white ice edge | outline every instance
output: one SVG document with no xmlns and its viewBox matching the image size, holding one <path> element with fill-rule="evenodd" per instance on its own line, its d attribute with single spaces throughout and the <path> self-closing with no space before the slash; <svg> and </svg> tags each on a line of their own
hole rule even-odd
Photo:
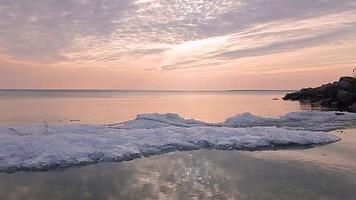
<svg viewBox="0 0 356 200">
<path fill-rule="evenodd" d="M 118 161 L 129 160 L 143 156 L 159 154 L 172 151 L 193 150 L 208 148 L 226 150 L 243 150 L 270 149 L 283 146 L 285 148 L 296 145 L 301 146 L 330 143 L 340 140 L 336 136 L 318 130 L 330 130 L 344 127 L 356 122 L 356 114 L 346 113 L 341 115 L 331 112 L 295 112 L 279 118 L 263 118 L 254 116 L 250 114 L 244 114 L 228 119 L 224 123 L 211 124 L 194 120 L 186 120 L 174 114 L 151 114 L 139 115 L 136 119 L 121 124 L 109 126 L 91 125 L 54 125 L 42 124 L 23 126 L 0 126 L 0 171 L 36 170 L 40 170 L 109 161 Z"/>
<path fill-rule="evenodd" d="M 138 115 L 136 119 L 111 126 L 120 129 L 132 129 L 149 128 L 170 127 L 168 126 L 187 127 L 212 126 L 217 127 L 249 127 L 260 126 L 269 127 L 271 126 L 284 127 L 288 129 L 315 131 L 329 131 L 356 124 L 356 113 L 340 112 L 328 112 L 307 111 L 303 112 L 292 112 L 277 118 L 266 118 L 254 115 L 250 113 L 244 113 L 231 117 L 220 123 L 208 123 L 191 119 L 185 119 L 176 114 L 169 113 L 167 114 L 144 114 Z"/>
</svg>

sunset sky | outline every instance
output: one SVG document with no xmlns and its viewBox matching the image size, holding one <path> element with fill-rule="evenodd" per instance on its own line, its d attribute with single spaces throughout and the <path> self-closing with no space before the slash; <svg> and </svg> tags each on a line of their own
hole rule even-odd
<svg viewBox="0 0 356 200">
<path fill-rule="evenodd" d="M 342 75 L 351 75 L 356 63 L 356 0 L 169 0 L 0 0 L 0 88 L 110 89 L 153 89 L 198 90 L 253 89 L 296 89 L 307 86 L 316 86 L 322 83 L 336 80 Z"/>
</svg>

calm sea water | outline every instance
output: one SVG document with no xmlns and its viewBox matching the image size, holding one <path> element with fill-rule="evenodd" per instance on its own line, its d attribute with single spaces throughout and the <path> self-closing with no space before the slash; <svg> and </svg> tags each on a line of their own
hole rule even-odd
<svg viewBox="0 0 356 200">
<path fill-rule="evenodd" d="M 356 129 L 350 129 L 343 132 L 335 132 L 342 140 L 336 143 L 311 149 L 249 152 L 207 150 L 188 152 L 177 152 L 119 163 L 102 163 L 88 166 L 43 172 L 21 172 L 13 174 L 0 174 L 0 200 L 71 199 L 125 199 L 228 199 L 328 199 L 356 199 Z M 161 113 L 170 112 L 177 113 L 185 117 L 211 121 L 221 121 L 230 116 L 244 112 L 251 112 L 258 115 L 269 116 L 277 116 L 293 111 L 313 109 L 310 106 L 279 100 L 286 92 L 282 91 L 242 91 L 220 92 L 162 92 L 106 91 L 0 91 L 0 123 L 29 123 L 43 121 L 54 123 L 110 123 L 132 119 L 138 113 L 157 112 Z"/>
<path fill-rule="evenodd" d="M 259 115 L 265 116 L 270 115 L 275 116 L 282 115 L 288 112 L 311 108 L 304 106 L 294 102 L 280 100 L 283 96 L 288 91 L 238 91 L 216 92 L 182 92 L 148 91 L 75 91 L 21 90 L 0 90 L 0 123 L 26 123 L 46 121 L 53 122 L 62 122 L 93 123 L 97 124 L 118 122 L 129 120 L 135 118 L 137 114 L 144 113 L 177 113 L 184 117 L 198 119 L 213 122 L 222 121 L 228 117 L 245 112 L 250 112 Z M 279 100 L 271 100 L 275 98 Z"/>
</svg>

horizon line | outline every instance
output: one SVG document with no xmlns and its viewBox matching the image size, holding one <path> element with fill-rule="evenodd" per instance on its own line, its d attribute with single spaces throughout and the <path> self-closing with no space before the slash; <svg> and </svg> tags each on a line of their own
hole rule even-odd
<svg viewBox="0 0 356 200">
<path fill-rule="evenodd" d="M 165 89 L 70 89 L 50 88 L 41 89 L 39 88 L 0 88 L 0 91 L 52 91 L 56 92 L 63 91 L 79 91 L 77 92 L 84 91 L 101 91 L 105 92 L 114 91 L 118 91 L 148 92 L 224 92 L 245 91 L 297 91 L 297 89 L 240 89 L 210 90 L 185 90 Z"/>
</svg>

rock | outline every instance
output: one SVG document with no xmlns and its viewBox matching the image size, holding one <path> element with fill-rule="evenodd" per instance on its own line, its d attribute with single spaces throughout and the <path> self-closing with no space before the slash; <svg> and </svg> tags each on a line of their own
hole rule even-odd
<svg viewBox="0 0 356 200">
<path fill-rule="evenodd" d="M 330 105 L 330 107 L 335 108 L 339 107 L 340 106 L 339 102 L 335 101 L 333 101 Z"/>
<path fill-rule="evenodd" d="M 328 86 L 327 96 L 328 98 L 332 98 L 332 99 L 336 98 L 337 93 L 340 89 L 338 83 L 336 82 L 332 84 L 330 84 L 329 88 Z"/>
<path fill-rule="evenodd" d="M 297 100 L 303 103 L 317 104 L 322 106 L 344 111 L 347 110 L 351 111 L 356 112 L 356 78 L 350 77 L 341 77 L 339 81 L 322 85 L 322 86 L 315 88 L 306 88 L 302 89 L 298 92 L 291 93 L 285 95 L 284 100 L 291 100 L 295 101 Z"/>
<path fill-rule="evenodd" d="M 355 85 L 347 81 L 343 80 L 338 83 L 338 84 L 341 89 L 346 91 L 353 92 L 355 89 Z"/>
<path fill-rule="evenodd" d="M 356 103 L 354 103 L 349 107 L 352 112 L 356 112 Z"/>
<path fill-rule="evenodd" d="M 312 103 L 317 103 L 321 101 L 320 98 L 317 97 L 315 98 L 316 97 L 312 98 L 309 100 L 311 104 Z"/>
<path fill-rule="evenodd" d="M 343 90 L 339 90 L 341 91 L 338 91 L 337 96 L 337 100 L 342 103 L 345 104 L 349 104 L 353 103 L 355 99 L 355 95 L 354 93 Z"/>
<path fill-rule="evenodd" d="M 282 98 L 285 100 L 291 100 L 295 101 L 296 100 L 300 100 L 301 98 L 301 96 L 299 92 L 293 92 L 295 93 L 291 93 L 284 95 L 286 96 Z"/>
<path fill-rule="evenodd" d="M 328 93 L 330 88 L 332 84 L 330 83 L 328 84 L 322 85 L 321 87 L 317 88 L 316 89 L 321 96 L 326 97 L 328 97 Z"/>
<path fill-rule="evenodd" d="M 356 79 L 353 77 L 341 77 L 339 81 L 339 82 L 344 81 L 346 81 L 350 83 L 351 84 L 356 84 Z"/>
<path fill-rule="evenodd" d="M 331 99 L 327 98 L 328 99 L 323 99 L 317 102 L 319 104 L 323 106 L 327 106 L 326 107 L 331 105 L 331 103 L 335 100 Z"/>
<path fill-rule="evenodd" d="M 301 90 L 299 91 L 301 92 L 299 92 L 301 96 L 305 98 L 309 98 L 315 95 L 316 92 L 312 89 L 314 88 L 305 88 Z"/>
</svg>

